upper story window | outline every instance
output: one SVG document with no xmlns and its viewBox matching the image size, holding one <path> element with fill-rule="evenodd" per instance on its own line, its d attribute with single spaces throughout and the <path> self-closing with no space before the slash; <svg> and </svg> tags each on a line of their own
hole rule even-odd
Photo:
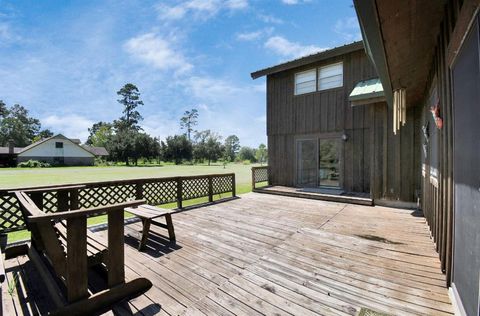
<svg viewBox="0 0 480 316">
<path fill-rule="evenodd" d="M 63 142 L 55 142 L 55 148 L 63 148 Z"/>
<path fill-rule="evenodd" d="M 327 65 L 319 68 L 301 72 L 295 74 L 295 95 L 298 95 L 318 91 L 341 87 L 343 86 L 343 62 Z"/>
<path fill-rule="evenodd" d="M 338 63 L 320 67 L 319 69 L 318 90 L 324 90 L 333 88 L 342 87 L 343 85 L 343 63 L 342 62 Z"/>
<path fill-rule="evenodd" d="M 297 95 L 316 91 L 316 82 L 317 76 L 316 69 L 306 71 L 295 74 L 295 95 Z"/>
</svg>

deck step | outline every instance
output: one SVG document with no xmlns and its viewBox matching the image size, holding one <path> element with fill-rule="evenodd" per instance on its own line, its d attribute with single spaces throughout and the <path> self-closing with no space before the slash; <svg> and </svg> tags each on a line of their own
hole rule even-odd
<svg viewBox="0 0 480 316">
<path fill-rule="evenodd" d="M 258 188 L 253 189 L 253 192 L 285 196 L 301 198 L 320 200 L 335 202 L 344 203 L 356 204 L 358 205 L 373 206 L 373 200 L 370 198 L 341 195 L 330 194 L 309 192 L 303 192 L 295 191 L 295 188 L 288 188 L 291 190 L 287 190 L 284 188 L 268 187 Z"/>
</svg>

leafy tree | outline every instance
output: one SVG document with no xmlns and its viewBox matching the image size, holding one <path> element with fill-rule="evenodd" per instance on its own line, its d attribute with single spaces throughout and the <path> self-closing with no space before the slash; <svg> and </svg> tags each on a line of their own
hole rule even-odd
<svg viewBox="0 0 480 316">
<path fill-rule="evenodd" d="M 224 146 L 224 158 L 229 161 L 234 161 L 238 152 L 240 148 L 240 143 L 239 138 L 235 135 L 230 135 L 225 139 Z"/>
<path fill-rule="evenodd" d="M 255 153 L 255 156 L 256 160 L 262 164 L 267 161 L 268 153 L 267 148 L 265 144 L 260 144 L 258 148 Z"/>
<path fill-rule="evenodd" d="M 115 134 L 112 136 L 112 140 L 109 144 L 108 150 L 113 160 L 118 161 L 124 161 L 129 166 L 129 160 L 133 155 L 135 147 L 135 135 L 138 132 L 126 129 L 121 130 L 117 130 Z"/>
<path fill-rule="evenodd" d="M 106 147 L 108 142 L 111 141 L 111 137 L 113 134 L 113 124 L 101 121 L 100 122 L 94 123 L 91 128 L 88 128 L 89 135 L 86 142 L 87 145 L 101 147 Z"/>
<path fill-rule="evenodd" d="M 200 161 L 207 160 L 209 166 L 212 161 L 216 161 L 221 158 L 224 150 L 221 141 L 221 136 L 209 130 L 204 130 L 206 131 L 197 132 L 195 136 L 194 155 L 195 160 Z"/>
<path fill-rule="evenodd" d="M 252 162 L 256 162 L 255 151 L 255 150 L 250 147 L 244 146 L 242 146 L 238 154 L 238 158 L 243 161 L 248 160 Z"/>
<path fill-rule="evenodd" d="M 192 144 L 185 135 L 176 135 L 174 136 L 170 136 L 166 138 L 166 143 L 162 142 L 162 146 L 163 158 L 167 161 L 174 161 L 178 165 L 184 160 L 192 160 Z"/>
<path fill-rule="evenodd" d="M 194 126 L 197 125 L 198 121 L 198 111 L 197 109 L 193 109 L 190 111 L 185 111 L 184 116 L 181 117 L 180 123 L 181 129 L 185 129 L 188 140 L 191 141 L 191 134 L 194 130 Z"/>
<path fill-rule="evenodd" d="M 2 118 L 0 122 L 0 144 L 5 146 L 11 138 L 16 146 L 23 147 L 31 144 L 34 138 L 39 132 L 41 126 L 39 120 L 29 116 L 28 110 L 20 105 L 16 104 L 8 109 L 2 101 L 2 106 L 0 106 L 1 116 Z"/>
<path fill-rule="evenodd" d="M 127 82 L 118 92 L 117 90 L 117 95 L 122 96 L 117 101 L 124 106 L 123 114 L 117 122 L 117 127 L 120 129 L 124 129 L 124 128 L 137 130 L 137 131 L 141 129 L 138 124 L 143 118 L 136 108 L 144 104 L 140 97 L 140 93 L 137 87 L 133 84 Z"/>
<path fill-rule="evenodd" d="M 33 142 L 36 142 L 41 140 L 44 139 L 54 136 L 54 133 L 48 129 L 43 129 L 45 130 L 42 130 L 34 137 Z"/>
<path fill-rule="evenodd" d="M 6 115 L 7 115 L 8 111 L 6 104 L 1 100 L 0 101 L 0 123 L 2 118 L 3 119 Z"/>
</svg>

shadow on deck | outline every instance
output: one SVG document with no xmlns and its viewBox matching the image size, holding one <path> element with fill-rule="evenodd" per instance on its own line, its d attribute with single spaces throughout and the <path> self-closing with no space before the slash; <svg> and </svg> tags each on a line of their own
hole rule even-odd
<svg viewBox="0 0 480 316">
<path fill-rule="evenodd" d="M 129 315 L 191 315 L 240 315 L 278 314 L 283 315 L 356 315 L 363 308 L 394 315 L 416 314 L 449 315 L 453 312 L 438 258 L 423 217 L 406 210 L 328 202 L 264 194 L 250 193 L 229 202 L 196 208 L 172 215 L 178 242 L 172 243 L 161 229 L 154 226 L 144 252 L 137 251 L 139 237 L 142 227 L 140 222 L 131 222 L 126 225 L 126 279 L 143 276 L 151 280 L 154 286 L 144 295 L 116 307 L 107 314 Z M 26 256 L 6 261 L 7 277 L 11 282 L 16 276 L 17 286 L 10 291 L 3 289 L 3 302 L 8 308 L 4 315 L 30 315 L 35 310 L 48 310 L 48 298 L 44 297 Z M 99 239 L 106 238 L 106 231 L 95 232 Z"/>
</svg>

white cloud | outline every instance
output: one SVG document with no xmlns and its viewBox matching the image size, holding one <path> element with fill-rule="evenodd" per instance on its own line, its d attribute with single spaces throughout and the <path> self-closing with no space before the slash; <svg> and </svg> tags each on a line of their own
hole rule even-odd
<svg viewBox="0 0 480 316">
<path fill-rule="evenodd" d="M 317 46 L 311 45 L 302 45 L 298 43 L 289 41 L 283 37 L 279 36 L 274 36 L 269 38 L 265 44 L 265 47 L 271 50 L 277 54 L 289 58 L 296 58 L 316 53 L 320 51 L 326 50 L 326 48 L 321 48 Z"/>
<path fill-rule="evenodd" d="M 0 45 L 6 45 L 18 42 L 22 40 L 22 38 L 18 35 L 13 32 L 10 24 L 6 22 L 0 22 Z"/>
<path fill-rule="evenodd" d="M 274 29 L 271 27 L 251 32 L 239 33 L 236 35 L 237 40 L 244 41 L 252 41 L 257 40 L 263 37 L 272 33 Z"/>
<path fill-rule="evenodd" d="M 358 21 L 356 17 L 347 17 L 349 18 L 344 18 L 340 19 L 335 23 L 334 30 L 337 34 L 341 35 L 344 39 L 348 41 L 352 41 L 361 40 L 361 34 Z"/>
<path fill-rule="evenodd" d="M 247 8 L 249 4 L 247 0 L 188 0 L 176 5 L 170 6 L 162 3 L 156 6 L 160 19 L 165 20 L 179 20 L 185 17 L 188 13 L 192 14 L 194 18 L 207 19 L 216 15 L 222 10 L 228 10 L 233 11 Z"/>
<path fill-rule="evenodd" d="M 178 73 L 183 73 L 188 71 L 194 66 L 186 61 L 181 52 L 174 50 L 171 43 L 165 39 L 160 37 L 153 33 L 148 33 L 130 39 L 125 43 L 124 47 L 129 54 L 161 70 L 172 70 Z"/>
<path fill-rule="evenodd" d="M 283 20 L 272 15 L 262 14 L 258 14 L 257 16 L 262 22 L 272 24 L 283 24 L 284 22 Z"/>
<path fill-rule="evenodd" d="M 298 4 L 310 2 L 312 0 L 281 0 L 282 2 L 283 3 L 289 5 L 296 5 Z"/>
<path fill-rule="evenodd" d="M 67 137 L 72 138 L 78 138 L 85 142 L 89 135 L 88 130 L 93 124 L 95 122 L 84 117 L 76 114 L 69 114 L 61 116 L 55 115 L 51 115 L 41 119 L 42 127 L 51 129 L 55 133 L 60 133 Z"/>
</svg>

